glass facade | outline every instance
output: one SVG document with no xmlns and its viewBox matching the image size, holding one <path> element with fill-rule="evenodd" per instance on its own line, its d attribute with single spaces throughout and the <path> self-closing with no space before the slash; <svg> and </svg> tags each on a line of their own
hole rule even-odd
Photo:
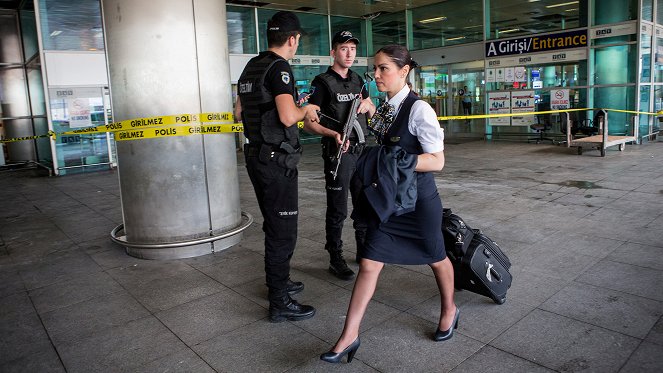
<svg viewBox="0 0 663 373">
<path fill-rule="evenodd" d="M 329 25 L 327 21 L 327 16 L 323 15 L 304 13 L 297 13 L 301 26 L 306 34 L 301 37 L 297 53 L 298 55 L 329 56 L 330 44 Z M 267 22 L 278 10 L 262 9 L 258 9 L 258 28 L 260 35 L 260 50 L 265 50 L 268 48 L 265 33 L 267 26 Z"/>
<path fill-rule="evenodd" d="M 590 51 L 593 55 L 593 85 L 624 84 L 635 83 L 639 65 L 638 61 L 637 46 L 633 44 L 631 45 L 622 45 L 599 48 L 594 48 Z"/>
<path fill-rule="evenodd" d="M 406 45 L 407 41 L 406 22 L 405 12 L 398 12 L 381 15 L 370 22 L 371 23 L 373 42 L 373 50 L 374 52 L 387 45 L 393 44 Z"/>
<path fill-rule="evenodd" d="M 104 92 L 102 87 L 94 88 L 67 88 L 63 89 L 53 88 L 49 89 L 51 117 L 53 125 L 53 130 L 57 133 L 106 124 L 105 113 Z M 56 141 L 56 152 L 60 174 L 85 171 L 95 171 L 99 169 L 108 169 L 109 157 L 109 137 L 107 133 L 98 134 L 82 134 L 59 136 Z"/>
<path fill-rule="evenodd" d="M 483 0 L 454 0 L 412 9 L 412 40 L 411 49 L 415 50 L 446 46 L 483 41 Z"/>
<path fill-rule="evenodd" d="M 640 82 L 651 82 L 651 54 L 652 36 L 648 34 L 641 34 L 640 37 L 641 38 L 640 45 Z"/>
<path fill-rule="evenodd" d="M 485 0 L 488 8 L 487 31 L 487 39 L 495 39 L 551 32 L 561 30 L 583 27 L 587 27 L 587 16 L 588 4 L 587 0 L 571 1 L 546 0 L 525 2 L 490 0 Z"/>
<path fill-rule="evenodd" d="M 591 25 L 599 25 L 616 23 L 638 19 L 639 0 L 592 0 L 593 11 L 591 16 L 592 20 Z"/>
<path fill-rule="evenodd" d="M 44 50 L 60 50 L 89 51 L 104 50 L 104 44 L 102 26 L 100 0 L 39 0 L 39 9 L 43 46 Z"/>
<path fill-rule="evenodd" d="M 645 21 L 653 21 L 653 0 L 642 0 L 642 4 L 641 19 Z"/>
<path fill-rule="evenodd" d="M 368 56 L 368 46 L 371 41 L 367 37 L 365 26 L 365 22 L 360 22 L 355 18 L 332 16 L 334 17 L 330 17 L 331 29 L 331 35 L 333 36 L 336 32 L 343 31 L 349 31 L 361 41 L 357 47 L 357 57 L 364 57 Z"/>
<path fill-rule="evenodd" d="M 227 6 L 227 16 L 228 44 L 229 53 L 238 54 L 258 54 L 258 49 L 256 35 L 255 12 L 255 8 L 231 6 Z"/>
</svg>

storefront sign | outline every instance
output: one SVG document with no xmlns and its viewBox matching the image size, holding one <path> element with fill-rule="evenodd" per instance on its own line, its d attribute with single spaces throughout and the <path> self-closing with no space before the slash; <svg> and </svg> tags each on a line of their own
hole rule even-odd
<svg viewBox="0 0 663 373">
<path fill-rule="evenodd" d="M 550 96 L 551 110 L 561 110 L 570 108 L 569 91 L 568 89 L 560 89 L 556 90 L 552 90 Z"/>
<path fill-rule="evenodd" d="M 528 65 L 536 65 L 552 63 L 578 61 L 587 59 L 587 51 L 586 47 L 581 49 L 559 51 L 526 56 L 517 56 L 494 59 L 489 59 L 485 61 L 486 68 L 506 67 Z"/>
<path fill-rule="evenodd" d="M 634 21 L 633 23 L 605 27 L 591 28 L 590 34 L 592 39 L 598 39 L 619 36 L 635 34 L 637 31 L 637 25 Z"/>
<path fill-rule="evenodd" d="M 527 91 L 511 91 L 511 112 L 516 113 L 535 112 L 535 93 L 532 89 Z M 511 122 L 511 126 L 528 126 L 534 123 L 536 119 L 534 115 L 530 115 L 526 116 L 513 116 Z"/>
<path fill-rule="evenodd" d="M 485 45 L 485 57 L 494 57 L 518 54 L 527 54 L 555 50 L 559 50 L 583 47 L 587 47 L 587 35 L 585 30 L 571 31 L 545 35 L 518 38 L 514 39 L 487 42 Z"/>
<path fill-rule="evenodd" d="M 489 114 L 506 114 L 510 113 L 511 107 L 510 108 L 511 100 L 510 92 L 488 92 L 489 108 Z M 494 126 L 506 126 L 510 125 L 510 117 L 489 118 L 489 125 Z"/>
</svg>

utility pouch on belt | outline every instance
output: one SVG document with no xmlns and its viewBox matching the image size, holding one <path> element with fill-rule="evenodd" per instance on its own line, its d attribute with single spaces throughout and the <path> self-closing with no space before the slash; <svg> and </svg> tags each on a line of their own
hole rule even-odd
<svg viewBox="0 0 663 373">
<path fill-rule="evenodd" d="M 274 153 L 271 146 L 263 143 L 262 145 L 261 143 L 260 149 L 258 154 L 258 158 L 261 163 L 266 164 L 272 160 L 273 160 Z"/>
<path fill-rule="evenodd" d="M 271 161 L 275 161 L 277 165 L 286 169 L 295 169 L 301 159 L 302 147 L 295 148 L 287 144 L 286 149 L 282 146 L 279 148 L 283 150 L 275 150 L 274 146 L 267 144 L 262 144 L 259 153 L 258 157 L 261 162 L 265 164 Z M 283 151 L 291 151 L 294 153 L 287 153 Z"/>
</svg>

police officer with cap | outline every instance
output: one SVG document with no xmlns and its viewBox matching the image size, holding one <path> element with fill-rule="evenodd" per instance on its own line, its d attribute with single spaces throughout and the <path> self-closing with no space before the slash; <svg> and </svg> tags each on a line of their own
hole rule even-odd
<svg viewBox="0 0 663 373">
<path fill-rule="evenodd" d="M 343 256 L 343 242 L 341 238 L 343 226 L 348 210 L 347 202 L 352 176 L 355 170 L 357 160 L 363 147 L 363 133 L 366 133 L 366 116 L 372 116 L 376 109 L 368 95 L 368 91 L 364 84 L 364 80 L 356 73 L 350 69 L 356 57 L 356 51 L 359 40 L 348 31 L 340 31 L 333 36 L 330 54 L 334 63 L 326 72 L 316 76 L 312 83 L 312 92 L 308 102 L 322 108 L 321 123 L 328 128 L 337 132 L 341 132 L 354 98 L 360 93 L 362 100 L 358 110 L 358 121 L 363 130 L 361 135 L 354 128 L 349 137 L 350 141 L 349 146 L 343 154 L 336 178 L 332 173 L 337 166 L 333 160 L 337 152 L 337 141 L 330 137 L 324 137 L 321 142 L 325 176 L 327 201 L 326 220 L 326 240 L 325 249 L 329 252 L 330 258 L 329 272 L 343 280 L 352 280 L 356 274 L 347 264 Z M 365 227 L 361 221 L 355 220 L 354 225 L 358 251 L 364 239 Z M 351 191 L 354 200 L 356 193 Z"/>
<path fill-rule="evenodd" d="M 250 60 L 238 80 L 238 97 L 235 112 L 236 118 L 242 118 L 245 135 L 249 141 L 244 148 L 247 171 L 253 186 L 264 221 L 263 228 L 265 235 L 265 268 L 269 302 L 269 320 L 275 322 L 304 320 L 314 316 L 315 310 L 312 306 L 300 304 L 290 296 L 303 291 L 304 285 L 300 282 L 290 280 L 290 261 L 296 245 L 298 217 L 298 174 L 297 167 L 301 154 L 297 122 L 306 119 L 313 131 L 326 136 L 334 136 L 333 132 L 319 125 L 316 111 L 320 107 L 313 105 L 298 107 L 295 102 L 296 94 L 291 68 L 287 60 L 293 58 L 297 50 L 302 33 L 300 22 L 293 12 L 281 11 L 274 14 L 267 24 L 268 49 Z"/>
</svg>

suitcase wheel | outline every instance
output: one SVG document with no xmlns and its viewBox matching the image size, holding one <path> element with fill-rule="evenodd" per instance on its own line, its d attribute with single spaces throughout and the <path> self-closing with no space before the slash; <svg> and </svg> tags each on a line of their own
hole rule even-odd
<svg viewBox="0 0 663 373">
<path fill-rule="evenodd" d="M 506 301 L 506 297 L 505 297 L 498 299 L 494 300 L 495 303 L 500 305 L 505 303 Z"/>
</svg>

